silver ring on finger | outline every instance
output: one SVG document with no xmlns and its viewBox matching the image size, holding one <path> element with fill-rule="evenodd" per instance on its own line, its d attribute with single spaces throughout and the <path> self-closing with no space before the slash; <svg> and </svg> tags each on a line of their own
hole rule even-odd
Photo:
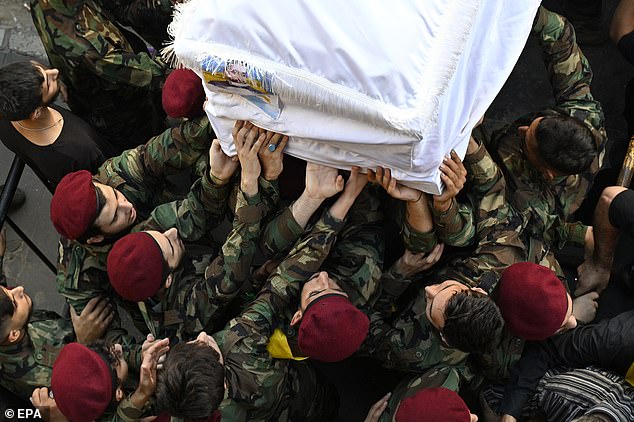
<svg viewBox="0 0 634 422">
<path fill-rule="evenodd" d="M 269 146 L 267 147 L 270 152 L 274 152 L 276 150 L 277 146 L 276 144 L 271 143 L 267 145 Z"/>
</svg>

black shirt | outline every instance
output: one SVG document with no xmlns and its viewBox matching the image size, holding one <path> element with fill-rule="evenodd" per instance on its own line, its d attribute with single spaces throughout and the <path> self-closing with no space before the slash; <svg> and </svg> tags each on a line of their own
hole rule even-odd
<svg viewBox="0 0 634 422">
<path fill-rule="evenodd" d="M 106 158 L 116 154 L 115 149 L 103 140 L 99 134 L 85 122 L 71 112 L 56 105 L 50 106 L 61 114 L 64 120 L 63 128 L 59 136 L 52 144 L 45 146 L 39 146 L 32 143 L 16 130 L 9 120 L 0 120 L 0 139 L 5 146 L 25 161 L 52 191 L 53 191 L 63 176 L 71 172 L 84 169 L 94 173 Z"/>
</svg>

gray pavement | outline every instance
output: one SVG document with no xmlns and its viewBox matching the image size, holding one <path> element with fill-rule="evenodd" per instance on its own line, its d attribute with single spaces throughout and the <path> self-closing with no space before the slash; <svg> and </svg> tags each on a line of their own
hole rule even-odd
<svg viewBox="0 0 634 422">
<path fill-rule="evenodd" d="M 54 275 L 16 234 L 7 226 L 7 251 L 4 263 L 4 269 L 7 276 L 9 285 L 24 285 L 37 307 L 61 312 L 63 305 L 63 300 L 57 292 Z M 49 210 L 51 195 L 47 189 L 27 166 L 20 181 L 19 187 L 25 192 L 27 198 L 25 203 L 20 209 L 10 212 L 9 216 L 19 227 L 42 251 L 52 263 L 56 262 L 58 236 L 49 219 Z M 0 66 L 13 62 L 30 58 L 46 63 L 46 54 L 32 22 L 30 14 L 23 0 L 1 0 L 0 15 Z M 0 178 L 4 181 L 11 165 L 14 155 L 0 143 Z"/>
</svg>

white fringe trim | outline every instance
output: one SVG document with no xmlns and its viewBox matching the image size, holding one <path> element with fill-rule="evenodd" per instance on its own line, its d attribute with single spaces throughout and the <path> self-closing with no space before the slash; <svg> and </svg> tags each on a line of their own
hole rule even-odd
<svg viewBox="0 0 634 422">
<path fill-rule="evenodd" d="M 182 29 L 186 28 L 190 13 L 195 14 L 196 7 L 203 7 L 204 0 L 188 0 L 176 5 L 173 20 L 167 30 L 172 39 L 162 50 L 163 58 L 174 67 L 186 67 L 196 70 L 201 69 L 201 64 L 206 58 L 215 57 L 222 61 L 242 61 L 251 69 L 272 75 L 271 87 L 274 94 L 280 96 L 282 100 L 301 104 L 329 114 L 367 122 L 374 126 L 382 126 L 381 121 L 403 133 L 422 139 L 427 129 L 436 123 L 438 115 L 439 99 L 445 92 L 454 74 L 483 0 L 451 0 L 440 24 L 441 31 L 434 43 L 426 63 L 418 66 L 425 70 L 416 85 L 414 107 L 400 108 L 369 97 L 350 88 L 329 81 L 304 70 L 288 67 L 225 45 L 213 44 L 178 37 Z"/>
</svg>

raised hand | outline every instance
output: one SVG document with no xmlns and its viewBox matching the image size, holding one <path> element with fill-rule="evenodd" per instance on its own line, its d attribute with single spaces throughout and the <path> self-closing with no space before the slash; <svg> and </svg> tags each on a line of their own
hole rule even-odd
<svg viewBox="0 0 634 422">
<path fill-rule="evenodd" d="M 381 167 L 377 167 L 376 171 L 368 170 L 367 178 L 371 182 L 381 185 L 387 192 L 393 198 L 410 202 L 415 202 L 421 199 L 423 194 L 422 192 L 416 189 L 405 186 L 399 183 L 396 179 L 392 177 L 390 169 L 385 169 Z"/>
<path fill-rule="evenodd" d="M 239 165 L 238 156 L 232 157 L 227 156 L 222 149 L 218 139 L 213 139 L 209 152 L 210 174 L 215 183 L 223 185 L 229 182 Z"/>
<path fill-rule="evenodd" d="M 61 412 L 58 408 L 55 401 L 52 397 L 52 395 L 47 387 L 41 387 L 34 390 L 30 398 L 30 400 L 33 406 L 40 411 L 42 418 L 48 422 L 68 422 L 68 420 Z"/>
<path fill-rule="evenodd" d="M 452 200 L 460 191 L 463 187 L 466 181 L 466 176 L 467 172 L 460 158 L 456 152 L 452 150 L 449 157 L 445 157 L 440 167 L 440 175 L 441 179 L 445 185 L 445 189 L 441 195 L 435 195 L 433 198 L 434 208 L 439 211 L 446 211 L 451 205 Z"/>
<path fill-rule="evenodd" d="M 351 169 L 350 175 L 346 183 L 342 193 L 334 204 L 330 207 L 330 214 L 334 217 L 340 219 L 344 218 L 367 183 L 367 176 L 361 173 L 360 172 L 360 167 L 354 166 Z"/>
<path fill-rule="evenodd" d="M 242 170 L 241 173 L 241 188 L 244 193 L 249 196 L 254 196 L 258 191 L 258 178 L 261 172 L 261 167 L 258 155 L 260 148 L 266 139 L 266 133 L 262 131 L 250 122 L 245 122 L 240 128 L 236 130 L 240 122 L 237 122 L 234 128 L 234 141 Z"/>
<path fill-rule="evenodd" d="M 305 194 L 311 199 L 322 201 L 342 191 L 344 187 L 344 181 L 343 176 L 339 175 L 339 171 L 334 168 L 318 164 L 309 162 L 306 167 L 306 173 Z"/>
<path fill-rule="evenodd" d="M 76 337 L 78 342 L 86 345 L 91 343 L 103 336 L 107 328 L 114 318 L 114 314 L 112 306 L 107 299 L 100 297 L 95 297 L 90 300 L 79 316 L 73 307 L 70 308 L 71 318 Z"/>
<path fill-rule="evenodd" d="M 288 143 L 289 137 L 272 131 L 265 131 L 266 135 L 266 139 L 262 144 L 258 153 L 262 169 L 262 174 L 265 179 L 271 181 L 277 179 L 283 170 L 283 152 L 286 145 Z"/>
<path fill-rule="evenodd" d="M 365 422 L 378 422 L 381 416 L 387 407 L 387 405 L 391 396 L 391 393 L 388 393 L 384 396 L 371 407 L 364 421 Z"/>
<path fill-rule="evenodd" d="M 394 270 L 405 278 L 410 278 L 418 273 L 426 270 L 433 266 L 440 260 L 444 248 L 444 244 L 438 244 L 428 253 L 424 252 L 418 253 L 414 253 L 407 249 L 406 249 L 404 253 L 394 264 Z"/>
<path fill-rule="evenodd" d="M 156 389 L 156 374 L 159 361 L 169 350 L 169 339 L 167 338 L 156 341 L 150 333 L 142 346 L 142 362 L 140 370 L 140 378 L 138 386 L 131 398 L 135 407 L 142 408 L 152 396 Z"/>
</svg>

